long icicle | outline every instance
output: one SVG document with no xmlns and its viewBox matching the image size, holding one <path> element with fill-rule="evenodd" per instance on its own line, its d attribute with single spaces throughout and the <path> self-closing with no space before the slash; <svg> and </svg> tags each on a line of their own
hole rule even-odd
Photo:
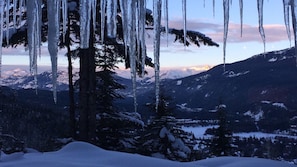
<svg viewBox="0 0 297 167">
<path fill-rule="evenodd" d="M 13 0 L 13 25 L 15 29 L 17 26 L 16 18 L 17 16 L 17 0 Z"/>
<path fill-rule="evenodd" d="M 104 42 L 105 32 L 105 18 L 106 4 L 106 0 L 102 0 L 100 1 L 101 17 L 101 24 L 100 22 L 101 28 L 101 44 L 105 43 Z"/>
<path fill-rule="evenodd" d="M 107 15 L 107 36 L 110 38 L 116 38 L 116 25 L 117 9 L 117 0 L 107 0 L 107 13 L 106 11 Z"/>
<path fill-rule="evenodd" d="M 155 109 L 157 113 L 160 99 L 160 59 L 160 40 L 161 22 L 161 11 L 162 1 L 160 0 L 154 0 L 153 17 L 154 15 L 154 55 L 155 73 L 155 88 L 156 104 Z M 185 0 L 183 0 L 184 3 Z"/>
<path fill-rule="evenodd" d="M 3 38 L 3 22 L 4 16 L 3 18 L 4 8 L 4 0 L 0 0 L 0 46 L 2 46 Z M 0 47 L 0 77 L 1 79 L 2 69 L 2 47 Z M 2 79 L 1 80 L 2 82 Z"/>
<path fill-rule="evenodd" d="M 134 107 L 134 111 L 137 112 L 137 102 L 136 77 L 136 50 L 135 46 L 136 42 L 136 20 L 135 21 L 136 15 L 136 10 L 135 6 L 136 4 L 135 0 L 128 0 L 128 18 L 127 16 L 128 22 L 128 30 L 127 32 L 129 36 L 129 50 L 130 66 L 131 78 L 133 86 Z"/>
<path fill-rule="evenodd" d="M 63 27 L 62 25 L 63 38 L 63 42 L 65 42 L 65 37 L 67 29 L 67 23 L 68 9 L 68 5 L 67 7 L 68 3 L 67 0 L 62 0 L 62 23 Z"/>
<path fill-rule="evenodd" d="M 259 30 L 264 46 L 264 55 L 266 51 L 266 43 L 265 34 L 263 26 L 263 0 L 257 0 L 258 15 L 259 23 Z"/>
<path fill-rule="evenodd" d="M 225 0 L 223 1 L 224 17 L 224 30 L 223 45 L 223 69 L 224 73 L 226 69 L 225 64 L 226 66 L 226 47 L 228 34 L 229 20 L 229 7 L 230 5 L 229 0 Z"/>
<path fill-rule="evenodd" d="M 291 0 L 291 6 L 292 18 L 294 37 L 295 50 L 296 62 L 296 68 L 297 66 L 297 0 Z"/>
<path fill-rule="evenodd" d="M 10 5 L 10 0 L 7 0 L 6 3 L 5 17 L 6 27 L 6 42 L 8 46 L 9 44 L 9 23 L 10 25 L 9 21 L 9 17 L 10 13 L 9 15 Z"/>
<path fill-rule="evenodd" d="M 213 17 L 215 17 L 215 0 L 213 0 Z"/>
<path fill-rule="evenodd" d="M 186 3 L 187 5 L 186 0 L 182 0 L 182 6 L 183 20 L 183 31 L 184 35 L 183 33 L 184 37 L 184 46 L 186 46 L 186 43 L 187 39 L 186 41 L 187 35 L 187 17 L 186 12 L 187 14 Z"/>
<path fill-rule="evenodd" d="M 51 60 L 52 70 L 52 74 L 53 92 L 54 102 L 57 103 L 57 60 L 58 48 L 59 32 L 59 28 L 60 14 L 59 16 L 60 10 L 60 0 L 48 0 L 48 13 L 48 23 L 49 21 L 48 28 L 48 50 L 50 54 Z"/>
<path fill-rule="evenodd" d="M 90 29 L 91 13 L 91 1 L 87 0 L 80 0 L 80 24 L 85 26 L 80 26 L 80 48 L 84 49 L 89 48 Z"/>
<path fill-rule="evenodd" d="M 240 30 L 241 34 L 241 38 L 242 37 L 243 31 L 243 0 L 239 0 L 240 15 L 240 28 L 241 32 Z"/>
<path fill-rule="evenodd" d="M 166 36 L 167 48 L 168 46 L 168 37 L 169 27 L 169 23 L 168 8 L 168 0 L 164 0 L 164 7 L 165 11 L 164 9 L 165 23 L 165 30 Z"/>
<path fill-rule="evenodd" d="M 286 28 L 287 35 L 290 43 L 290 48 L 292 44 L 291 43 L 291 37 L 290 22 L 290 18 L 289 14 L 290 10 L 290 0 L 283 0 L 284 16 L 284 20 Z"/>
<path fill-rule="evenodd" d="M 142 69 L 141 67 L 142 72 L 141 76 L 143 77 L 145 73 L 145 65 L 146 55 L 147 57 L 146 53 L 146 49 L 145 34 L 145 28 L 146 12 L 146 4 L 145 0 L 141 1 L 140 2 L 140 20 L 139 18 L 140 22 L 140 32 L 139 36 L 140 34 L 141 48 L 141 54 L 142 58 L 141 65 Z"/>
<path fill-rule="evenodd" d="M 92 15 L 93 25 L 92 23 L 93 27 L 93 30 L 96 30 L 96 26 L 97 22 L 96 23 L 97 18 L 96 20 L 97 14 L 96 10 L 97 12 L 96 8 L 97 4 L 97 0 L 92 0 L 91 2 L 91 6 L 93 13 L 92 11 Z"/>
<path fill-rule="evenodd" d="M 34 80 L 36 92 L 37 94 L 37 58 L 38 52 L 37 47 L 38 49 L 41 45 L 39 38 L 41 33 L 40 30 L 42 29 L 40 28 L 41 24 L 40 20 L 41 16 L 39 16 L 41 12 L 40 13 L 41 5 L 41 1 L 39 0 L 35 0 L 37 1 L 27 1 L 27 15 L 28 29 L 27 34 L 28 32 L 28 43 L 30 63 L 30 73 L 34 75 Z"/>
<path fill-rule="evenodd" d="M 127 5 L 127 1 L 125 0 L 120 0 L 120 5 L 122 20 L 123 37 L 123 38 L 125 50 L 125 56 L 129 55 L 128 54 L 127 51 L 128 53 L 128 29 L 126 24 L 128 23 L 128 16 Z"/>
</svg>

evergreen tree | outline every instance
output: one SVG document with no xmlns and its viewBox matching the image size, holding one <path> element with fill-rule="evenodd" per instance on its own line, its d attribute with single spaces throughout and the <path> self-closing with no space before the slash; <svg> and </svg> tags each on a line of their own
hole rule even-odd
<svg viewBox="0 0 297 167">
<path fill-rule="evenodd" d="M 228 126 L 228 124 L 226 116 L 226 107 L 224 104 L 220 104 L 218 107 L 217 111 L 218 117 L 218 123 L 219 127 L 214 129 L 214 133 L 211 142 L 210 147 L 211 151 L 214 156 L 225 156 L 232 155 L 232 145 L 231 147 L 232 139 L 232 133 Z"/>
<path fill-rule="evenodd" d="M 114 106 L 114 100 L 116 99 L 123 98 L 123 96 L 117 92 L 120 89 L 124 89 L 125 87 L 117 82 L 114 76 L 115 74 L 116 64 L 120 61 L 118 54 L 120 54 L 115 47 L 117 46 L 111 45 L 103 45 L 102 49 L 97 51 L 96 61 L 96 65 L 99 70 L 96 74 L 97 78 L 96 93 L 97 115 L 97 130 L 96 128 L 97 135 L 97 139 L 94 143 L 103 148 L 114 150 L 130 152 L 136 149 L 136 138 L 135 140 L 137 129 L 143 128 L 143 123 L 139 114 L 135 113 L 125 112 L 120 110 Z"/>
<path fill-rule="evenodd" d="M 165 95 L 165 91 L 161 89 L 160 96 L 160 101 L 158 107 L 158 113 L 151 120 L 145 128 L 141 137 L 140 144 L 140 153 L 145 155 L 179 161 L 187 161 L 191 160 L 193 156 L 192 153 L 193 147 L 195 144 L 195 139 L 193 135 L 182 130 L 178 124 L 178 120 L 173 116 L 173 104 L 170 97 Z M 151 105 L 153 111 L 155 105 Z"/>
</svg>

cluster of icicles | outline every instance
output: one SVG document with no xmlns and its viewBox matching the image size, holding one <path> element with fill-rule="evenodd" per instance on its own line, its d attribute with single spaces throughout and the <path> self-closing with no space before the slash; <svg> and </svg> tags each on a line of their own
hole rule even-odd
<svg viewBox="0 0 297 167">
<path fill-rule="evenodd" d="M 124 41 L 127 56 L 130 55 L 131 76 L 133 83 L 134 101 L 135 111 L 137 107 L 136 96 L 136 61 L 142 63 L 142 71 L 144 71 L 145 57 L 146 53 L 145 32 L 146 4 L 146 0 L 101 0 L 99 4 L 97 0 L 80 0 L 80 28 L 80 48 L 89 48 L 89 43 L 90 31 L 90 26 L 96 27 L 96 18 L 101 17 L 101 40 L 104 41 L 104 32 L 107 31 L 108 38 L 116 38 L 117 28 L 116 18 L 119 13 L 122 17 L 123 31 L 124 37 Z M 27 12 L 28 38 L 28 46 L 30 61 L 30 71 L 36 78 L 37 70 L 37 58 L 41 53 L 41 32 L 42 14 L 41 10 L 43 5 L 41 0 L 0 0 L 0 45 L 2 46 L 3 39 L 6 39 L 8 44 L 10 28 L 17 29 L 21 27 L 20 15 L 25 11 Z M 60 20 L 62 20 L 62 32 L 65 36 L 67 19 L 68 7 L 67 0 L 47 0 L 48 12 L 48 50 L 51 57 L 54 100 L 56 103 L 57 99 L 56 91 L 58 43 L 60 31 Z M 159 65 L 160 50 L 161 18 L 163 9 L 165 24 L 165 30 L 168 38 L 168 0 L 153 0 L 154 34 L 154 54 L 155 72 L 156 94 L 156 110 L 159 103 L 159 84 L 160 80 L 159 75 L 160 63 Z M 291 10 L 295 41 L 295 47 L 297 44 L 296 36 L 297 32 L 296 24 L 297 0 L 283 0 L 284 19 L 289 41 L 291 38 L 289 15 Z M 232 0 L 223 0 L 224 18 L 223 53 L 224 64 L 225 64 L 226 46 L 228 33 L 229 17 L 229 10 Z M 265 50 L 265 35 L 263 25 L 263 0 L 257 0 L 259 27 L 259 31 L 263 41 Z M 183 15 L 184 41 L 186 41 L 187 25 L 187 18 L 186 0 L 181 0 L 181 8 Z M 242 34 L 243 14 L 243 0 L 239 0 L 241 31 Z M 101 9 L 100 16 L 96 16 L 96 12 L 91 12 L 96 10 L 98 4 Z M 9 17 L 9 11 L 13 11 L 12 21 Z M 215 11 L 215 0 L 213 0 L 213 15 Z M 121 11 L 118 13 L 117 6 L 120 6 Z M 0 46 L 0 54 L 2 56 L 2 50 Z"/>
</svg>

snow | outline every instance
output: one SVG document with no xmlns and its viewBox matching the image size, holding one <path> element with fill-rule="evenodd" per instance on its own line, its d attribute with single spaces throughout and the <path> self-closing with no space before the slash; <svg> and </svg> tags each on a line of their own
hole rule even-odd
<svg viewBox="0 0 297 167">
<path fill-rule="evenodd" d="M 284 103 L 274 103 L 271 105 L 282 108 L 287 110 L 287 108 Z"/>
<path fill-rule="evenodd" d="M 249 116 L 255 120 L 256 122 L 260 121 L 261 118 L 262 120 L 264 113 L 264 111 L 260 109 L 257 114 L 255 114 L 250 111 L 245 112 L 244 114 L 245 116 Z"/>
<path fill-rule="evenodd" d="M 176 84 L 177 86 L 178 84 L 178 86 L 182 84 L 182 80 L 178 80 Z"/>
<path fill-rule="evenodd" d="M 232 71 L 227 71 L 224 73 L 228 75 L 225 77 L 234 78 L 232 77 L 236 77 L 247 74 L 251 71 L 248 71 L 236 73 Z"/>
<path fill-rule="evenodd" d="M 140 167 L 165 166 L 176 167 L 238 167 L 236 166 L 247 167 L 253 166 L 262 167 L 280 167 L 278 166 L 287 167 L 291 167 L 296 166 L 285 162 L 275 161 L 271 160 L 255 158 L 224 157 L 216 158 L 212 158 L 198 161 L 190 162 L 178 162 L 155 158 L 143 156 L 135 154 L 123 153 L 112 151 L 107 151 L 90 144 L 82 142 L 72 142 L 60 150 L 55 152 L 35 153 L 16 153 L 8 155 L 3 155 L 0 162 L 2 167 L 54 167 L 87 167 Z"/>
<path fill-rule="evenodd" d="M 272 58 L 267 61 L 269 62 L 276 62 L 278 60 L 276 56 L 275 58 Z"/>
</svg>

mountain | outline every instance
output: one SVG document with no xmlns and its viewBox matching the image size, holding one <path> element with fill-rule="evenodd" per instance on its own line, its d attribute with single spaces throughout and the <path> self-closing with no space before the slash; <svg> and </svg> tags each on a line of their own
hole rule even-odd
<svg viewBox="0 0 297 167">
<path fill-rule="evenodd" d="M 176 103 L 177 108 L 175 112 L 178 117 L 185 118 L 200 119 L 198 120 L 216 119 L 216 110 L 221 101 L 226 107 L 230 121 L 234 130 L 243 131 L 259 131 L 257 130 L 268 131 L 287 130 L 296 134 L 296 130 L 291 127 L 296 127 L 297 121 L 297 73 L 295 53 L 293 48 L 283 50 L 265 53 L 254 56 L 248 59 L 230 64 L 226 64 L 226 71 L 223 71 L 223 65 L 219 65 L 207 71 L 194 75 L 179 79 L 163 80 L 162 84 L 162 88 L 165 93 L 172 98 L 172 101 Z M 141 85 L 138 89 L 138 104 L 140 111 L 146 114 L 146 110 L 141 108 L 150 102 L 153 102 L 154 92 L 154 85 L 148 82 Z M 132 106 L 126 106 L 130 111 Z"/>
<path fill-rule="evenodd" d="M 2 79 L 2 86 L 7 86 L 14 89 L 35 89 L 35 80 L 33 75 L 32 75 L 28 72 L 19 68 L 15 68 L 17 69 L 6 71 L 5 70 L 4 75 Z M 40 90 L 52 90 L 52 75 L 50 71 L 44 71 L 36 76 L 37 78 L 37 88 Z M 60 91 L 68 90 L 68 73 L 64 71 L 58 71 L 57 86 L 57 90 Z M 78 79 L 78 72 L 74 73 L 74 80 Z"/>
<path fill-rule="evenodd" d="M 175 109 L 175 115 L 179 118 L 190 118 L 202 122 L 206 120 L 216 120 L 216 113 L 217 107 L 221 102 L 225 105 L 228 113 L 229 119 L 235 131 L 288 131 L 291 133 L 297 133 L 296 129 L 291 127 L 297 127 L 297 116 L 296 112 L 297 108 L 297 72 L 294 48 L 284 50 L 265 53 L 254 56 L 248 59 L 230 64 L 226 64 L 226 71 L 223 71 L 223 65 L 219 65 L 214 67 L 209 70 L 193 75 L 177 79 L 169 79 L 166 77 L 162 79 L 161 91 L 171 98 Z M 38 89 L 44 90 L 36 97 L 35 90 L 23 90 L 34 87 L 34 77 L 19 69 L 13 71 L 2 80 L 2 84 L 14 89 L 19 89 L 18 98 L 22 98 L 21 102 L 28 103 L 33 102 L 38 104 L 48 104 L 48 101 L 52 101 L 51 88 L 51 72 L 44 72 L 38 75 Z M 148 119 L 153 113 L 150 104 L 154 103 L 154 85 L 152 77 L 146 77 L 137 81 L 137 96 L 138 110 L 142 115 L 143 119 Z M 127 97 L 116 102 L 119 109 L 127 111 L 133 111 L 132 83 L 130 79 L 117 76 L 115 78 L 127 88 L 119 91 Z M 67 91 L 62 91 L 67 89 L 67 73 L 60 71 L 58 75 L 58 89 L 60 98 L 58 97 L 58 106 L 63 107 L 67 106 Z M 76 72 L 76 80 L 78 75 Z"/>
</svg>

